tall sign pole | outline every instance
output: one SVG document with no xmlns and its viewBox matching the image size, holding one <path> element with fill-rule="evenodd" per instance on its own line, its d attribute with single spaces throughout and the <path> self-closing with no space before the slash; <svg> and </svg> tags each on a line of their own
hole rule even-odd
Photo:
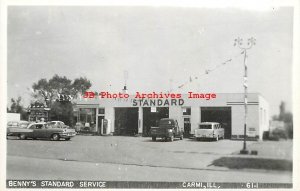
<svg viewBox="0 0 300 191">
<path fill-rule="evenodd" d="M 243 39 L 238 37 L 238 38 L 234 40 L 234 46 L 235 46 L 239 47 L 242 51 L 242 54 L 244 54 L 244 60 L 243 58 L 244 66 L 244 79 L 243 83 L 244 89 L 244 111 L 245 109 L 244 118 L 244 134 L 243 149 L 239 152 L 242 154 L 248 154 L 248 151 L 246 147 L 247 127 L 247 119 L 248 107 L 247 109 L 248 101 L 247 95 L 248 93 L 248 89 L 247 91 L 248 86 L 247 82 L 248 74 L 247 61 L 246 63 L 247 57 L 247 50 L 251 49 L 254 44 L 255 46 L 256 42 L 254 41 L 256 41 L 253 37 L 249 38 L 246 45 L 243 44 Z"/>
</svg>

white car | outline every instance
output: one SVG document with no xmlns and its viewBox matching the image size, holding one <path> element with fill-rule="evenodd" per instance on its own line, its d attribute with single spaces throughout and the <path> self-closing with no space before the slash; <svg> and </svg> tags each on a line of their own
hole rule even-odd
<svg viewBox="0 0 300 191">
<path fill-rule="evenodd" d="M 224 138 L 224 130 L 219 123 L 215 122 L 201 122 L 203 123 L 199 123 L 198 129 L 195 130 L 195 138 L 198 140 L 202 139 L 200 138 L 204 138 L 215 139 L 217 141 L 221 138 L 225 139 Z"/>
</svg>

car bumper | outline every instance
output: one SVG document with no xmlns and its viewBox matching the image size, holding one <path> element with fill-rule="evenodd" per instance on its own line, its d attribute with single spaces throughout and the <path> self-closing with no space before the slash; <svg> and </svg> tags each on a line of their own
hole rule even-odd
<svg viewBox="0 0 300 191">
<path fill-rule="evenodd" d="M 195 135 L 196 138 L 214 138 L 217 136 L 213 135 Z"/>
<path fill-rule="evenodd" d="M 61 133 L 59 134 L 61 138 L 70 138 L 75 136 L 77 134 L 74 132 L 70 133 Z"/>
<path fill-rule="evenodd" d="M 168 137 L 168 138 L 172 136 L 173 134 L 174 136 L 173 132 L 168 132 L 163 134 L 161 133 L 162 134 L 156 133 L 151 133 L 150 135 L 153 137 L 162 137 L 160 138 L 164 137 Z"/>
</svg>

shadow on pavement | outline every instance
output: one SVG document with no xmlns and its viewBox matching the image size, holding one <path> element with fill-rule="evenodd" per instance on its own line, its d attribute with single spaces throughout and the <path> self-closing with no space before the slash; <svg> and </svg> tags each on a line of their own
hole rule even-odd
<svg viewBox="0 0 300 191">
<path fill-rule="evenodd" d="M 245 169 L 243 168 L 252 169 L 256 169 L 273 170 L 288 171 L 292 171 L 293 167 L 292 161 L 280 159 L 255 158 L 235 157 L 221 157 L 221 158 L 214 160 L 210 166 L 213 165 L 215 166 L 226 167 L 230 169 Z"/>
</svg>

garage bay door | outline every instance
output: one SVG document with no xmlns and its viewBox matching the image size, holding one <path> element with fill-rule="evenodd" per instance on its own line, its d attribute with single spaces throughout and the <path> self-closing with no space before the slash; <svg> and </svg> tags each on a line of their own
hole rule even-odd
<svg viewBox="0 0 300 191">
<path fill-rule="evenodd" d="M 115 108 L 115 135 L 130 135 L 130 136 L 134 135 L 138 133 L 138 108 Z"/>
<path fill-rule="evenodd" d="M 231 137 L 231 128 L 232 130 L 231 123 L 231 107 L 201 107 L 201 122 L 217 122 L 221 124 L 224 129 L 225 133 L 225 139 L 230 139 Z"/>
</svg>

